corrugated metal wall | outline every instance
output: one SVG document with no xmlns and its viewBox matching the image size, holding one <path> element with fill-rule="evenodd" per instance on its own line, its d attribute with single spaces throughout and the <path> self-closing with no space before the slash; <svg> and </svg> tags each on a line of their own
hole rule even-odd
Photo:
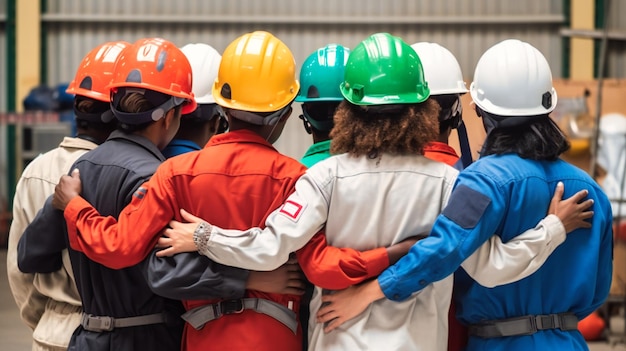
<svg viewBox="0 0 626 351">
<path fill-rule="evenodd" d="M 181 46 L 190 42 L 206 42 L 221 51 L 234 39 L 243 33 L 255 30 L 268 30 L 284 41 L 292 50 L 299 66 L 314 49 L 333 42 L 352 47 L 369 35 L 376 32 L 388 32 L 401 37 L 410 44 L 419 41 L 435 41 L 449 48 L 458 58 L 467 79 L 471 80 L 473 69 L 480 55 L 490 46 L 503 39 L 514 37 L 530 42 L 543 52 L 551 64 L 555 77 L 560 77 L 562 61 L 560 28 L 564 21 L 562 0 L 396 0 L 384 1 L 376 0 L 346 1 L 328 0 L 306 1 L 282 0 L 180 0 L 176 1 L 164 0 L 49 0 L 43 18 L 48 38 L 47 67 L 49 84 L 70 81 L 75 69 L 85 53 L 101 42 L 120 39 L 133 41 L 142 37 L 161 36 Z M 291 118 L 282 137 L 276 145 L 279 150 L 297 158 L 303 154 L 310 142 L 297 117 L 298 109 Z"/>
<path fill-rule="evenodd" d="M 7 4 L 5 0 L 0 0 L 0 113 L 7 112 L 7 60 L 6 23 L 6 16 Z M 7 145 L 7 128 L 6 123 L 0 122 L 0 215 L 9 208 L 4 206 L 8 203 L 7 197 L 8 191 L 7 176 L 10 171 L 7 166 L 7 158 L 8 154 Z M 2 241 L 2 235 L 5 233 L 0 233 L 0 241 Z"/>
<path fill-rule="evenodd" d="M 0 0 L 0 78 L 0 100 L 0 112 L 5 112 L 7 109 L 7 93 L 7 81 L 6 77 L 7 71 L 7 53 L 6 30 L 6 0 Z"/>
<path fill-rule="evenodd" d="M 626 78 L 626 1 L 620 0 L 610 0 L 610 13 L 607 24 L 610 32 L 616 33 L 621 38 L 618 40 L 612 40 L 608 42 L 607 51 L 607 71 L 607 77 L 618 78 Z"/>
</svg>

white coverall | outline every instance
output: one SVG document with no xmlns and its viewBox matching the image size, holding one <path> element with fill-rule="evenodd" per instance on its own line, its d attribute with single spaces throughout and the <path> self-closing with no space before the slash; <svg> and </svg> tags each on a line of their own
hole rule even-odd
<svg viewBox="0 0 626 351">
<path fill-rule="evenodd" d="M 201 253 L 220 263 L 254 270 L 272 270 L 287 260 L 289 253 L 301 247 L 325 225 L 329 245 L 364 250 L 395 244 L 412 235 L 429 232 L 435 220 L 446 204 L 458 172 L 448 165 L 419 156 L 395 156 L 384 154 L 379 158 L 355 157 L 344 154 L 331 157 L 314 165 L 296 183 L 296 190 L 283 205 L 268 217 L 265 229 L 253 228 L 247 231 L 226 230 L 212 225 L 207 251 Z M 312 315 L 309 328 L 309 350 L 434 350 L 445 351 L 447 347 L 447 323 L 452 287 L 452 275 L 431 285 L 401 302 L 384 299 L 375 302 L 356 318 L 347 322 L 338 329 L 328 334 L 323 332 L 323 325 L 315 322 L 315 313 L 321 306 L 322 287 L 316 287 L 311 304 Z M 478 281 L 488 287 L 520 280 L 536 271 L 555 248 L 565 240 L 565 230 L 558 217 L 550 215 L 536 227 L 504 245 L 496 235 L 465 261 L 462 267 Z"/>
</svg>

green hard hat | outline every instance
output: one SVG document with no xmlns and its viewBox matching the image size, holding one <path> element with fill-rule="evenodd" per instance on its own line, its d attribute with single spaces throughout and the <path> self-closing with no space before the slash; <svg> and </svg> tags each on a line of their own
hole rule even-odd
<svg viewBox="0 0 626 351">
<path fill-rule="evenodd" d="M 343 97 L 339 89 L 339 85 L 343 82 L 344 76 L 345 68 L 350 50 L 343 46 L 336 44 L 330 44 L 313 52 L 305 61 L 302 66 L 300 73 L 300 90 L 295 99 L 296 102 L 301 102 L 342 101 Z"/>
<path fill-rule="evenodd" d="M 422 102 L 429 98 L 430 91 L 424 76 L 422 64 L 417 54 L 411 46 L 399 38 L 386 33 L 375 33 L 357 45 L 350 54 L 346 68 L 344 80 L 340 87 L 341 92 L 345 99 L 354 104 L 360 105 L 413 104 Z"/>
</svg>

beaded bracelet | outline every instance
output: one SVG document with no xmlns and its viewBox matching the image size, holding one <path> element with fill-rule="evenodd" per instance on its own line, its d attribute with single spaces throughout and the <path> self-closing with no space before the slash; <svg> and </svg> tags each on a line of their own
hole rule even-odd
<svg viewBox="0 0 626 351">
<path fill-rule="evenodd" d="M 201 253 L 208 251 L 208 244 L 210 233 L 210 225 L 206 222 L 202 221 L 204 222 L 200 222 L 194 231 L 193 238 L 194 243 L 197 247 L 197 251 Z"/>
</svg>

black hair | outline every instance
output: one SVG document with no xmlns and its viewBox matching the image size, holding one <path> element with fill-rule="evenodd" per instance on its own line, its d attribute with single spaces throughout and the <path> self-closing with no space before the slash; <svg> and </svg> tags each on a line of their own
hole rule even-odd
<svg viewBox="0 0 626 351">
<path fill-rule="evenodd" d="M 528 123 L 521 123 L 515 126 L 501 127 L 497 127 L 489 132 L 486 139 L 481 152 L 481 156 L 494 155 L 500 155 L 510 153 L 514 153 L 525 159 L 554 161 L 570 148 L 570 143 L 560 129 L 548 115 L 544 115 L 530 118 Z M 482 118 L 490 118 L 484 114 Z"/>
<path fill-rule="evenodd" d="M 77 128 L 84 130 L 105 130 L 112 131 L 116 125 L 114 120 L 107 123 L 102 122 L 102 114 L 109 112 L 110 114 L 110 103 L 83 96 L 76 95 L 74 102 L 75 119 Z"/>
</svg>

